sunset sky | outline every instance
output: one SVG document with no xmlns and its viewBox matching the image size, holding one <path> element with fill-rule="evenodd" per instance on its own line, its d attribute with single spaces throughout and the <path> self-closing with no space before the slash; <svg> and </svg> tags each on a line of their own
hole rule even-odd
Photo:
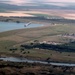
<svg viewBox="0 0 75 75">
<path fill-rule="evenodd" d="M 75 10 L 75 0 L 0 0 L 0 8 L 1 10 L 0 10 L 1 11 L 0 14 L 1 16 L 10 16 L 13 15 L 14 17 L 15 15 L 18 16 L 19 15 L 19 16 L 25 16 L 26 15 L 26 16 L 33 16 L 26 13 L 26 14 L 24 12 L 21 11 L 28 9 L 29 8 L 29 9 L 36 9 L 36 8 L 40 8 L 41 9 L 43 8 L 43 9 L 45 8 L 45 9 L 48 8 L 48 9 L 67 9 L 68 10 L 69 9 L 69 10 Z M 73 15 L 75 15 L 75 11 L 70 14 L 68 14 L 69 15 L 69 17 L 74 17 L 75 20 L 75 17 Z M 12 13 L 8 11 L 18 11 L 19 10 L 19 12 L 15 12 L 15 13 L 12 12 Z M 27 5 L 30 6 L 30 7 L 28 7 L 26 8 Z M 5 13 L 5 12 L 9 12 L 9 13 Z M 48 4 L 47 8 L 46 6 Z M 54 13 L 57 13 L 54 11 Z M 52 2 L 54 2 L 53 4 Z M 31 6 L 33 6 L 31 7 Z M 32 12 L 34 12 L 32 11 Z M 9 14 L 9 13 L 11 13 Z M 56 3 L 57 2 L 57 3 Z M 6 4 L 5 4 L 6 3 Z M 29 3 L 29 4 L 28 4 Z M 32 4 L 33 3 L 33 4 Z M 10 4 L 10 5 L 9 4 Z M 12 5 L 11 4 L 12 4 Z M 40 6 L 41 5 L 41 6 Z M 23 7 L 22 6 L 23 6 Z M 45 7 L 46 7 L 46 8 Z M 30 12 L 30 11 L 29 11 Z M 66 15 L 66 14 L 65 15 Z"/>
<path fill-rule="evenodd" d="M 0 0 L 0 3 L 4 3 L 15 4 L 17 5 L 18 4 L 30 3 L 37 2 L 75 2 L 75 0 Z"/>
</svg>

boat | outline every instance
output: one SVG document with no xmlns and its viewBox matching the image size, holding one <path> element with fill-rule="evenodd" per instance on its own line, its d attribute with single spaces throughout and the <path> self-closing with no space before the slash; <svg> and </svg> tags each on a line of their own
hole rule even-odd
<svg viewBox="0 0 75 75">
<path fill-rule="evenodd" d="M 28 23 L 27 23 L 23 26 L 26 27 L 32 23 L 30 22 Z"/>
</svg>

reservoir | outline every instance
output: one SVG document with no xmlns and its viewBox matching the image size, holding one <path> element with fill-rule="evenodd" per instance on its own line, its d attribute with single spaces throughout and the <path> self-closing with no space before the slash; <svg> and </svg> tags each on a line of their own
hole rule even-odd
<svg viewBox="0 0 75 75">
<path fill-rule="evenodd" d="M 0 32 L 2 32 L 12 30 L 18 29 L 29 28 L 33 28 L 42 26 L 42 24 L 35 24 L 31 23 L 31 24 L 25 27 L 24 25 L 28 23 L 20 23 L 8 22 L 0 22 Z"/>
</svg>

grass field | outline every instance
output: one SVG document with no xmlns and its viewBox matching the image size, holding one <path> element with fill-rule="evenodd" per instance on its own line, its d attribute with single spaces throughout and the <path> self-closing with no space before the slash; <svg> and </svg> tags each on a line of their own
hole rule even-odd
<svg viewBox="0 0 75 75">
<path fill-rule="evenodd" d="M 7 52 L 8 52 L 8 51 L 12 46 L 12 45 L 16 44 L 16 42 L 7 40 L 3 40 L 5 41 L 0 41 L 0 52 L 5 52 L 3 51 Z"/>
</svg>

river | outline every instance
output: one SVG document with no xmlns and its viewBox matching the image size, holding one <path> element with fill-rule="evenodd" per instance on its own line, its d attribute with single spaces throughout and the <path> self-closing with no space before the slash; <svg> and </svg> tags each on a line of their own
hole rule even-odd
<svg viewBox="0 0 75 75">
<path fill-rule="evenodd" d="M 27 28 L 31 28 L 43 26 L 42 24 L 34 24 L 32 23 L 26 27 L 24 25 L 27 23 L 21 23 L 9 22 L 0 22 L 0 32 L 8 31 L 11 30 L 20 29 Z"/>
<path fill-rule="evenodd" d="M 30 60 L 25 58 L 21 58 L 11 57 L 4 57 L 6 58 L 2 57 L 1 56 L 0 60 L 13 62 L 23 62 L 34 63 L 35 62 L 36 63 L 49 64 L 59 66 L 64 66 L 75 67 L 75 64 L 67 63 L 61 63 L 53 62 L 49 62 L 49 63 L 45 61 L 32 60 Z"/>
</svg>

